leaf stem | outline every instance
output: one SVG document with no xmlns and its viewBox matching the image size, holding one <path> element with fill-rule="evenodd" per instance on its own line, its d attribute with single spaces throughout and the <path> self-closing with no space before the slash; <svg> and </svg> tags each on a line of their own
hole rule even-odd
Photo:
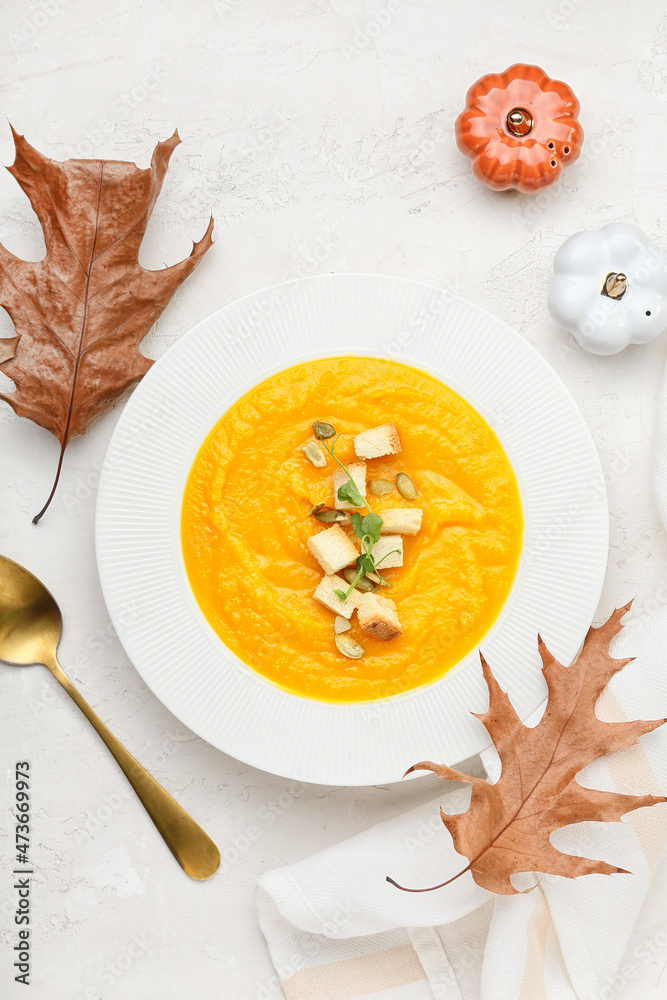
<svg viewBox="0 0 667 1000">
<path fill-rule="evenodd" d="M 395 553 L 400 553 L 400 549 L 394 549 L 396 550 L 392 550 L 384 555 L 376 564 L 375 562 L 375 568 L 377 569 L 378 565 L 379 567 L 383 561 L 391 555 Z"/>
<path fill-rule="evenodd" d="M 402 891 L 414 893 L 429 892 L 447 886 L 467 872 L 471 870 L 472 862 L 469 865 L 454 876 L 446 881 L 438 885 L 430 887 L 418 889 L 413 889 L 402 886 L 390 877 L 386 875 L 386 881 L 395 887 Z"/>
<path fill-rule="evenodd" d="M 45 513 L 49 506 L 55 494 L 58 484 L 62 468 L 65 450 L 65 444 L 61 445 L 61 449 L 58 463 L 54 482 L 50 493 L 46 502 L 40 511 L 33 517 L 32 522 L 33 524 L 37 524 Z"/>
<path fill-rule="evenodd" d="M 347 599 L 355 588 L 357 584 L 360 580 L 365 574 L 364 569 L 359 569 L 356 576 L 353 581 L 345 592 L 343 600 L 347 600 Z"/>
</svg>

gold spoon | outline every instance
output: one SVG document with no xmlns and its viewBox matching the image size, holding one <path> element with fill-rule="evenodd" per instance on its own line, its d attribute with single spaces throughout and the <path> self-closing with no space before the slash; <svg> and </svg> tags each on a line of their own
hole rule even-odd
<svg viewBox="0 0 667 1000">
<path fill-rule="evenodd" d="M 65 674 L 58 662 L 56 652 L 62 629 L 62 616 L 55 599 L 36 577 L 20 565 L 0 555 L 0 659 L 14 665 L 43 664 L 49 669 L 91 723 L 118 763 L 180 866 L 192 878 L 202 880 L 211 877 L 219 867 L 220 855 L 217 846 L 198 825 L 136 760 L 108 729 Z"/>
</svg>

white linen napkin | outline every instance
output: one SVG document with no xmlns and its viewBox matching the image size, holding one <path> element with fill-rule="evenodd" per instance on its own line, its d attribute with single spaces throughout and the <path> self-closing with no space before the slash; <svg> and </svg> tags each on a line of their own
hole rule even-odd
<svg viewBox="0 0 667 1000">
<path fill-rule="evenodd" d="M 603 859 L 633 873 L 612 876 L 592 875 L 573 880 L 552 876 L 521 875 L 514 880 L 517 888 L 536 887 L 523 896 L 496 896 L 478 887 L 468 873 L 442 890 L 418 894 L 403 893 L 383 880 L 387 873 L 409 887 L 438 884 L 465 867 L 439 817 L 439 803 L 447 813 L 466 809 L 470 787 L 462 786 L 454 792 L 293 865 L 270 872 L 260 879 L 256 899 L 260 921 L 286 1000 L 543 1000 L 610 1000 L 618 994 L 616 972 L 667 843 L 667 803 L 630 813 L 622 823 L 584 823 L 553 833 L 552 843 L 563 852 Z M 605 721 L 667 717 L 667 608 L 652 616 L 626 618 L 627 625 L 612 646 L 613 655 L 638 657 L 613 678 L 596 709 Z M 586 767 L 578 776 L 581 784 L 628 793 L 667 793 L 667 725 L 642 738 L 640 745 L 607 756 Z M 500 763 L 493 748 L 482 757 L 490 781 L 498 780 Z M 543 708 L 528 723 L 536 724 Z"/>
</svg>

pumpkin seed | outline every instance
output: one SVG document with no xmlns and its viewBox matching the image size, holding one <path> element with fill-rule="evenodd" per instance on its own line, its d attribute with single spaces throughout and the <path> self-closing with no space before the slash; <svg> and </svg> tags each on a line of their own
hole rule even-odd
<svg viewBox="0 0 667 1000">
<path fill-rule="evenodd" d="M 321 468 L 326 466 L 326 458 L 317 442 L 310 442 L 301 448 L 305 456 L 312 465 L 316 467 Z"/>
<path fill-rule="evenodd" d="M 336 432 L 335 428 L 329 423 L 321 421 L 315 421 L 312 426 L 316 436 L 322 439 L 327 439 L 334 436 Z"/>
<path fill-rule="evenodd" d="M 367 578 L 377 585 L 381 585 L 381 578 L 378 574 L 373 572 L 366 573 Z"/>
<path fill-rule="evenodd" d="M 355 588 L 361 592 L 366 593 L 373 589 L 373 585 L 369 579 L 364 576 L 357 581 Z M 353 584 L 357 575 L 357 569 L 353 567 L 347 567 L 341 571 L 348 584 Z"/>
<path fill-rule="evenodd" d="M 386 480 L 370 480 L 369 485 L 370 491 L 376 496 L 380 496 L 392 492 L 394 488 L 393 482 Z"/>
<path fill-rule="evenodd" d="M 348 658 L 361 658 L 364 654 L 364 648 L 358 643 L 350 637 L 345 635 L 335 635 L 334 637 L 336 646 L 341 653 Z"/>
<path fill-rule="evenodd" d="M 351 629 L 351 625 L 349 621 L 345 618 L 341 616 L 336 616 L 334 623 L 334 631 L 336 635 L 347 631 Z"/>
<path fill-rule="evenodd" d="M 308 515 L 309 517 L 314 516 L 324 508 L 325 508 L 325 503 L 320 503 L 312 508 Z"/>
<path fill-rule="evenodd" d="M 350 516 L 344 512 L 325 507 L 314 514 L 314 515 L 320 522 L 330 524 L 334 523 L 345 524 L 350 524 Z"/>
<path fill-rule="evenodd" d="M 405 473 L 401 472 L 396 477 L 396 488 L 402 497 L 407 500 L 414 500 L 417 496 L 417 490 L 415 485 L 411 478 Z"/>
</svg>

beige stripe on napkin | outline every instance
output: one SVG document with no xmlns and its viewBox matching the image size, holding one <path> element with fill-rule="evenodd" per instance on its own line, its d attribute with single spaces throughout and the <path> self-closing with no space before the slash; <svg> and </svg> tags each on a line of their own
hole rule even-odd
<svg viewBox="0 0 667 1000">
<path fill-rule="evenodd" d="M 424 970 L 411 944 L 405 944 L 381 951 L 320 966 L 299 970 L 281 983 L 287 1000 L 337 1000 L 349 1000 L 411 984 L 426 979 Z"/>
<path fill-rule="evenodd" d="M 551 924 L 551 916 L 542 888 L 536 888 L 535 892 L 539 893 L 535 908 L 529 919 L 526 929 L 526 963 L 520 992 L 518 1000 L 546 1000 L 545 983 L 545 968 L 546 946 L 548 931 Z"/>
</svg>

